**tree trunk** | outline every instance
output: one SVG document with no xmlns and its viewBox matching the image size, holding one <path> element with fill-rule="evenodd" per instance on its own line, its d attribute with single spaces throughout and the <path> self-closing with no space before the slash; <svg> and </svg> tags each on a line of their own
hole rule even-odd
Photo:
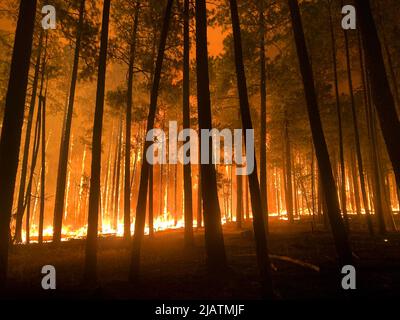
<svg viewBox="0 0 400 320">
<path fill-rule="evenodd" d="M 272 297 L 273 295 L 271 272 L 265 225 L 265 220 L 257 172 L 257 164 L 254 158 L 254 169 L 248 177 L 253 215 L 253 225 L 256 243 L 256 249 L 258 266 L 262 282 L 263 294 L 268 297 Z M 236 0 L 230 0 L 230 5 L 232 25 L 234 40 L 235 64 L 236 68 L 238 92 L 239 94 L 241 118 L 243 130 L 253 130 L 247 91 L 247 86 L 243 60 L 242 49 L 241 35 L 239 17 Z M 245 135 L 245 146 L 250 143 Z"/>
<path fill-rule="evenodd" d="M 338 120 L 339 147 L 340 163 L 340 174 L 341 172 L 340 181 L 340 193 L 341 207 L 344 220 L 347 230 L 349 230 L 349 224 L 347 212 L 346 193 L 346 177 L 345 173 L 344 150 L 342 120 L 340 98 L 338 82 L 337 61 L 337 57 L 336 40 L 334 30 L 332 14 L 331 9 L 331 3 L 328 4 L 329 12 L 331 41 L 332 47 L 332 58 L 334 78 L 334 83 L 336 104 L 336 108 Z"/>
<path fill-rule="evenodd" d="M 40 200 L 39 226 L 38 231 L 38 242 L 40 245 L 43 241 L 43 227 L 44 223 L 45 203 L 45 189 L 46 167 L 46 110 L 47 88 L 47 82 L 46 85 L 46 89 L 43 97 L 43 88 L 44 78 L 46 70 L 46 52 L 45 53 L 42 65 L 42 74 L 40 94 L 39 99 L 43 100 L 42 101 L 42 126 L 41 157 L 41 165 Z M 48 34 L 46 34 L 46 50 L 47 52 L 47 38 Z"/>
<path fill-rule="evenodd" d="M 43 37 L 43 28 L 40 33 L 39 39 L 38 50 L 36 58 L 34 76 L 32 87 L 32 93 L 30 102 L 29 111 L 26 130 L 25 137 L 23 157 L 19 186 L 18 200 L 17 204 L 16 223 L 14 239 L 15 243 L 20 243 L 22 240 L 22 223 L 24 212 L 24 208 L 25 190 L 27 173 L 29 154 L 32 126 L 33 119 L 37 94 L 37 90 L 39 78 L 40 69 L 41 61 L 41 56 Z"/>
<path fill-rule="evenodd" d="M 149 192 L 148 198 L 149 204 L 148 220 L 149 228 L 149 237 L 152 238 L 154 237 L 154 208 L 153 204 L 154 198 L 153 193 L 154 189 L 153 184 L 153 178 L 154 166 L 150 164 L 149 169 L 149 188 L 148 192 Z"/>
<path fill-rule="evenodd" d="M 53 228 L 53 242 L 58 243 L 61 241 L 62 225 L 64 210 L 67 174 L 69 153 L 69 148 L 71 132 L 72 120 L 76 85 L 78 73 L 79 53 L 80 55 L 82 32 L 83 28 L 85 5 L 85 0 L 81 0 L 80 4 L 79 17 L 76 33 L 76 43 L 71 81 L 68 106 L 66 115 L 65 128 L 62 133 L 61 140 L 57 178 L 54 213 Z"/>
<path fill-rule="evenodd" d="M 356 110 L 352 78 L 350 57 L 349 44 L 347 31 L 343 30 L 345 41 L 345 51 L 347 71 L 347 75 L 349 90 L 351 101 L 351 109 L 353 124 L 354 135 L 354 139 L 356 150 L 356 156 L 358 167 L 361 188 L 361 192 L 365 211 L 368 228 L 371 235 L 374 233 L 371 219 L 366 189 L 365 182 L 363 161 L 361 151 L 360 141 L 359 134 L 358 119 Z"/>
<path fill-rule="evenodd" d="M 201 179 L 201 186 L 203 205 L 204 222 L 205 232 L 205 243 L 207 258 L 207 265 L 210 272 L 220 272 L 226 269 L 227 265 L 221 222 L 221 215 L 218 197 L 217 183 L 215 167 L 212 163 L 213 153 L 211 138 L 208 138 L 208 163 L 203 163 L 200 165 Z M 207 37 L 207 25 L 206 0 L 196 0 L 196 57 L 198 112 L 199 126 L 199 130 L 212 130 L 212 125 L 211 106 L 209 85 Z M 207 142 L 202 140 L 200 134 L 200 145 Z"/>
<path fill-rule="evenodd" d="M 139 194 L 137 204 L 136 212 L 135 229 L 133 238 L 133 242 L 131 254 L 131 264 L 130 266 L 129 277 L 131 281 L 136 280 L 139 274 L 140 258 L 141 244 L 144 234 L 147 196 L 149 172 L 149 163 L 146 158 L 147 151 L 152 141 L 145 141 L 142 155 L 143 157 L 139 188 Z M 153 129 L 155 120 L 159 87 L 166 43 L 169 27 L 170 18 L 172 9 L 173 0 L 168 0 L 167 6 L 165 12 L 164 21 L 161 34 L 158 54 L 157 58 L 155 71 L 151 93 L 150 106 L 147 124 L 146 133 Z"/>
<path fill-rule="evenodd" d="M 364 64 L 364 58 L 361 46 L 360 34 L 358 34 L 358 42 L 361 72 L 362 85 L 363 89 L 363 95 L 368 133 L 370 144 L 369 152 L 371 160 L 372 165 L 371 172 L 372 170 L 373 184 L 372 182 L 373 190 L 373 202 L 375 214 L 378 220 L 379 233 L 382 234 L 386 233 L 386 229 L 383 216 L 383 200 L 381 187 L 380 182 L 380 167 L 378 164 L 379 159 L 378 155 L 377 146 L 377 138 L 376 133 L 375 120 L 371 103 L 371 100 L 369 96 L 369 87 L 370 87 L 368 78 L 366 75 Z"/>
<path fill-rule="evenodd" d="M 197 229 L 201 228 L 202 226 L 202 216 L 203 218 L 202 210 L 202 206 L 201 187 L 201 176 L 200 169 L 199 167 L 198 179 L 198 183 L 197 202 Z"/>
<path fill-rule="evenodd" d="M 292 167 L 291 154 L 290 139 L 288 129 L 288 125 L 287 114 L 285 110 L 284 131 L 284 146 L 285 150 L 284 151 L 285 173 L 285 195 L 287 215 L 289 223 L 294 223 L 293 208 L 293 197 L 292 174 Z"/>
<path fill-rule="evenodd" d="M 391 91 L 386 72 L 380 42 L 373 17 L 369 0 L 354 0 L 357 7 L 358 22 L 360 23 L 366 64 L 370 79 L 373 100 L 379 117 L 381 128 L 385 141 L 388 152 L 396 178 L 397 187 L 399 188 L 400 184 L 400 143 L 398 138 L 400 135 L 400 122 L 396 110 L 393 96 Z"/>
<path fill-rule="evenodd" d="M 183 73 L 183 129 L 190 129 L 190 104 L 189 100 L 190 94 L 190 19 L 189 12 L 190 0 L 184 0 L 184 50 Z M 191 162 L 183 165 L 184 181 L 184 213 L 185 231 L 184 235 L 185 241 L 185 245 L 190 248 L 193 244 L 193 209 L 191 169 Z M 190 151 L 189 149 L 188 157 L 190 157 Z M 188 137 L 186 143 L 190 140 Z"/>
<path fill-rule="evenodd" d="M 358 215 L 361 215 L 361 204 L 359 188 L 359 184 L 357 176 L 357 170 L 356 166 L 357 166 L 355 159 L 354 150 L 354 148 L 351 153 L 351 166 L 353 185 L 354 191 L 354 195 L 355 201 L 356 211 Z"/>
<path fill-rule="evenodd" d="M 13 198 L 18 165 L 18 156 L 21 140 L 21 134 L 23 123 L 26 93 L 27 86 L 33 37 L 34 24 L 36 9 L 36 0 L 21 0 L 19 10 L 18 20 L 15 35 L 13 52 L 11 60 L 10 74 L 7 91 L 0 144 L 0 287 L 4 286 L 7 278 L 8 258 L 8 249 L 10 241 L 10 221 L 12 213 Z"/>
<path fill-rule="evenodd" d="M 122 150 L 122 146 L 123 118 L 121 113 L 120 117 L 119 132 L 118 141 L 117 145 L 118 145 L 117 151 L 116 166 L 116 170 L 115 191 L 114 197 L 115 205 L 114 203 L 113 221 L 113 225 L 116 231 L 118 230 L 119 217 L 120 201 L 120 192 L 121 164 Z"/>
<path fill-rule="evenodd" d="M 259 18 L 260 54 L 260 110 L 261 119 L 260 142 L 260 188 L 262 204 L 264 209 L 265 217 L 265 222 L 267 233 L 268 231 L 268 209 L 267 186 L 267 166 L 266 143 L 266 124 L 267 112 L 266 107 L 267 103 L 266 80 L 265 41 L 265 32 L 264 9 L 264 0 L 261 0 L 259 7 Z"/>
<path fill-rule="evenodd" d="M 108 40 L 109 26 L 110 0 L 104 0 L 101 33 L 100 52 L 99 59 L 97 84 L 95 113 L 93 129 L 92 146 L 91 174 L 90 183 L 88 222 L 88 226 L 85 255 L 84 281 L 91 283 L 97 281 L 97 244 L 98 222 L 100 195 L 101 152 L 101 147 L 104 105 L 104 98 L 106 71 L 106 67 Z"/>
<path fill-rule="evenodd" d="M 340 265 L 352 264 L 352 253 L 346 230 L 341 215 L 338 197 L 327 147 L 322 127 L 315 88 L 312 70 L 308 54 L 298 2 L 297 0 L 288 0 L 291 16 L 294 35 L 304 87 L 312 135 L 318 163 L 319 171 L 324 193 L 324 197 L 327 204 L 327 213 L 330 223 L 339 260 Z"/>
<path fill-rule="evenodd" d="M 132 107 L 132 103 L 133 69 L 135 61 L 136 51 L 136 42 L 139 19 L 138 21 L 140 5 L 138 1 L 135 10 L 134 24 L 133 28 L 131 44 L 130 49 L 130 57 L 128 69 L 127 97 L 126 118 L 126 125 L 125 148 L 125 164 L 124 187 L 124 239 L 129 240 L 131 235 L 130 226 L 130 198 L 131 200 L 130 180 L 131 148 L 131 129 Z"/>
<path fill-rule="evenodd" d="M 243 207 L 243 177 L 240 175 L 236 175 L 236 179 L 237 183 L 236 188 L 236 214 L 236 220 L 237 228 L 240 229 L 242 228 Z"/>
</svg>

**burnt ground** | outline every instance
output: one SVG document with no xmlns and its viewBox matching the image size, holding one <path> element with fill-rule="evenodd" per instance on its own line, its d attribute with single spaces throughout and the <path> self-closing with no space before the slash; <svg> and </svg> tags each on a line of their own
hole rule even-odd
<svg viewBox="0 0 400 320">
<path fill-rule="evenodd" d="M 141 299 L 261 299 L 260 288 L 251 223 L 247 222 L 239 231 L 234 224 L 224 226 L 225 243 L 230 269 L 222 275 L 209 274 L 205 268 L 204 237 L 203 231 L 195 231 L 195 247 L 191 250 L 185 250 L 183 246 L 183 230 L 173 230 L 156 233 L 154 240 L 146 237 L 142 252 L 142 271 L 140 283 L 130 284 L 127 280 L 129 261 L 129 245 L 121 239 L 111 237 L 99 239 L 98 271 L 99 283 L 91 287 L 81 285 L 85 244 L 84 240 L 71 240 L 56 247 L 49 243 L 41 246 L 36 244 L 15 246 L 11 249 L 9 263 L 9 284 L 4 296 L 10 298 Z M 392 233 L 372 238 L 366 233 L 364 225 L 353 216 L 351 223 L 352 228 L 351 241 L 356 258 L 357 280 L 357 290 L 348 293 L 341 289 L 336 265 L 335 252 L 331 235 L 321 224 L 312 229 L 310 220 L 297 221 L 291 226 L 285 221 L 272 220 L 270 224 L 270 250 L 273 266 L 273 283 L 277 298 L 282 300 L 296 299 L 357 298 L 394 298 L 400 294 L 400 234 Z M 54 265 L 57 272 L 57 289 L 45 291 L 41 287 L 41 267 L 47 264 Z"/>
</svg>

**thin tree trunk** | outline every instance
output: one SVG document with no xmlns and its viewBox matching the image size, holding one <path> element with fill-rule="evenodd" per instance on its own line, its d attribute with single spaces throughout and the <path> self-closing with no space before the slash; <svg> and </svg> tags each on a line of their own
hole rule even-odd
<svg viewBox="0 0 400 320">
<path fill-rule="evenodd" d="M 106 67 L 108 40 L 109 26 L 110 0 L 104 0 L 101 33 L 100 51 L 98 69 L 98 73 L 96 99 L 95 114 L 93 127 L 92 150 L 91 172 L 89 202 L 88 226 L 85 255 L 84 281 L 91 283 L 97 281 L 97 243 L 98 223 L 100 196 L 101 151 L 101 147 L 104 105 L 105 80 L 106 76 Z"/>
<path fill-rule="evenodd" d="M 118 148 L 116 164 L 116 173 L 115 192 L 114 197 L 115 205 L 115 209 L 113 213 L 113 223 L 115 230 L 118 230 L 119 217 L 120 205 L 120 186 L 121 168 L 122 146 L 122 132 L 123 126 L 122 113 L 120 116 L 119 134 L 118 139 Z"/>
<path fill-rule="evenodd" d="M 240 229 L 242 228 L 243 207 L 243 177 L 240 175 L 236 175 L 236 179 L 237 183 L 236 188 L 236 220 L 237 228 Z"/>
<path fill-rule="evenodd" d="M 361 215 L 361 204 L 359 188 L 359 184 L 357 176 L 357 170 L 356 166 L 357 166 L 355 159 L 354 150 L 352 150 L 351 155 L 351 167 L 353 183 L 356 211 L 358 215 Z"/>
<path fill-rule="evenodd" d="M 260 188 L 262 204 L 264 209 L 265 217 L 265 222 L 267 233 L 268 231 L 268 210 L 267 187 L 267 166 L 266 143 L 266 122 L 267 112 L 266 107 L 267 103 L 266 80 L 265 41 L 265 32 L 264 9 L 264 0 L 261 0 L 259 7 L 259 18 L 260 54 L 260 110 L 261 119 L 260 142 Z"/>
<path fill-rule="evenodd" d="M 298 2 L 297 0 L 288 0 L 292 22 L 294 35 L 304 87 L 313 140 L 317 158 L 321 181 L 323 187 L 324 197 L 327 204 L 327 213 L 330 223 L 339 260 L 340 265 L 352 264 L 352 253 L 347 233 L 341 215 L 338 197 L 327 147 L 322 127 L 315 88 L 312 70 L 308 54 Z"/>
<path fill-rule="evenodd" d="M 364 59 L 363 52 L 361 47 L 361 43 L 360 34 L 358 34 L 358 42 L 361 71 L 362 84 L 363 88 L 363 94 L 366 118 L 366 122 L 368 127 L 368 134 L 370 142 L 370 154 L 372 166 L 372 170 L 373 184 L 372 182 L 374 199 L 373 203 L 374 207 L 375 215 L 378 219 L 379 233 L 382 234 L 386 233 L 386 229 L 383 216 L 383 203 L 382 192 L 380 182 L 380 168 L 378 164 L 379 159 L 377 149 L 377 140 L 374 116 L 370 98 L 369 97 L 369 83 L 368 78 L 364 69 Z"/>
<path fill-rule="evenodd" d="M 79 56 L 81 47 L 81 41 L 83 28 L 85 5 L 85 0 L 80 0 L 79 19 L 76 31 L 76 43 L 71 81 L 68 106 L 66 115 L 65 128 L 62 133 L 61 140 L 57 178 L 53 226 L 53 242 L 58 243 L 61 241 L 62 225 L 64 211 L 67 174 L 69 153 L 69 148 L 71 133 L 72 120 L 76 85 L 78 73 Z"/>
<path fill-rule="evenodd" d="M 46 49 L 42 65 L 42 74 L 40 94 L 39 99 L 43 100 L 42 101 L 42 126 L 41 157 L 41 165 L 40 200 L 39 226 L 38 231 L 38 242 L 40 245 L 43 241 L 43 230 L 45 207 L 45 189 L 46 167 L 46 110 L 47 88 L 47 82 L 46 85 L 46 89 L 43 97 L 43 87 L 44 77 L 46 70 L 46 64 L 47 38 L 48 34 L 46 34 Z"/>
<path fill-rule="evenodd" d="M 131 148 L 131 129 L 132 107 L 132 103 L 133 69 L 135 61 L 136 55 L 136 42 L 139 19 L 138 21 L 140 5 L 137 1 L 135 9 L 134 23 L 131 42 L 130 51 L 130 57 L 128 71 L 127 96 L 126 119 L 125 153 L 125 164 L 124 187 L 124 239 L 129 240 L 131 235 L 130 226 L 130 211 L 131 197 L 130 180 Z"/>
<path fill-rule="evenodd" d="M 290 139 L 288 129 L 288 125 L 287 114 L 285 110 L 284 131 L 284 145 L 285 151 L 284 149 L 285 172 L 285 195 L 287 215 L 289 223 L 294 223 L 293 208 L 293 198 L 292 175 L 291 151 L 290 143 Z"/>
<path fill-rule="evenodd" d="M 38 50 L 36 58 L 34 77 L 32 87 L 32 93 L 30 102 L 29 111 L 25 136 L 24 148 L 19 187 L 18 199 L 17 204 L 16 223 L 14 239 L 15 242 L 20 243 L 22 240 L 21 234 L 22 230 L 22 223 L 24 212 L 24 208 L 25 190 L 27 173 L 29 154 L 32 126 L 33 119 L 37 94 L 41 61 L 41 56 L 43 37 L 43 28 L 40 33 L 39 39 Z"/>
<path fill-rule="evenodd" d="M 137 205 L 136 212 L 135 229 L 133 238 L 133 242 L 131 254 L 131 262 L 129 274 L 130 281 L 136 280 L 139 274 L 141 243 L 144 235 L 147 195 L 149 175 L 149 163 L 146 158 L 147 151 L 152 142 L 146 140 L 144 144 L 143 154 L 143 160 L 142 164 Z M 162 68 L 166 43 L 169 27 L 170 18 L 172 9 L 173 0 L 168 0 L 167 6 L 165 12 L 164 21 L 160 39 L 160 42 L 152 88 L 151 93 L 151 97 L 149 113 L 147 123 L 146 133 L 153 129 L 156 115 L 158 94 Z"/>
<path fill-rule="evenodd" d="M 201 187 L 201 177 L 200 170 L 199 168 L 198 179 L 198 183 L 197 202 L 197 229 L 201 228 L 202 226 L 202 216 L 203 218 L 202 211 L 202 206 Z"/>
<path fill-rule="evenodd" d="M 351 68 L 350 55 L 349 46 L 348 35 L 346 30 L 344 30 L 345 46 L 345 51 L 347 71 L 347 75 L 349 90 L 351 101 L 351 109 L 353 124 L 354 135 L 354 139 L 356 150 L 356 156 L 358 167 L 361 189 L 362 198 L 363 200 L 366 217 L 368 228 L 371 235 L 374 234 L 367 196 L 364 173 L 364 168 L 361 150 L 359 134 L 358 120 L 355 103 L 353 84 Z"/>
<path fill-rule="evenodd" d="M 148 194 L 149 204 L 148 220 L 149 226 L 149 237 L 152 238 L 154 237 L 154 208 L 153 204 L 154 198 L 153 193 L 154 189 L 153 184 L 153 178 L 154 166 L 150 164 L 149 169 L 149 191 L 148 189 L 149 195 Z"/>
<path fill-rule="evenodd" d="M 273 295 L 271 272 L 265 224 L 265 220 L 257 172 L 257 164 L 254 158 L 254 169 L 248 177 L 253 215 L 253 225 L 256 243 L 256 249 L 258 266 L 261 278 L 263 290 L 263 294 L 268 297 L 272 297 Z M 242 51 L 242 44 L 239 17 L 236 0 L 230 0 L 230 5 L 232 25 L 234 40 L 235 63 L 237 78 L 237 84 L 239 96 L 242 127 L 245 130 L 253 130 L 247 91 L 247 86 L 243 60 Z M 247 136 L 245 136 L 245 146 L 252 142 L 247 141 Z"/>
<path fill-rule="evenodd" d="M 349 221 L 347 213 L 346 192 L 346 177 L 345 173 L 344 150 L 343 135 L 342 120 L 340 98 L 338 82 L 337 61 L 337 57 L 336 40 L 334 30 L 332 14 L 331 5 L 331 0 L 328 6 L 329 10 L 330 28 L 332 51 L 332 58 L 334 78 L 334 82 L 336 103 L 336 108 L 338 120 L 339 145 L 340 163 L 340 171 L 341 175 L 340 182 L 340 192 L 341 206 L 342 212 L 346 226 L 347 230 L 349 230 Z"/>
<path fill-rule="evenodd" d="M 184 50 L 183 73 L 183 129 L 190 129 L 190 103 L 189 99 L 190 95 L 190 19 L 189 12 L 190 0 L 184 0 Z M 191 247 L 193 244 L 193 203 L 192 195 L 191 162 L 183 165 L 184 181 L 184 213 L 185 231 L 184 235 L 186 247 Z M 187 155 L 190 158 L 190 149 Z M 188 136 L 186 143 L 190 141 Z"/>
</svg>

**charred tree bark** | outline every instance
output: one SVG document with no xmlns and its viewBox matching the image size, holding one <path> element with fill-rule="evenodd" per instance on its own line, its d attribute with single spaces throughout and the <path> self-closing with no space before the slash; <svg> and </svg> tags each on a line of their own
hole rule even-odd
<svg viewBox="0 0 400 320">
<path fill-rule="evenodd" d="M 92 143 L 92 153 L 91 170 L 88 217 L 88 227 L 85 254 L 84 281 L 90 283 L 97 281 L 97 243 L 98 223 L 100 196 L 101 151 L 101 147 L 103 120 L 105 83 L 106 73 L 106 66 L 108 42 L 110 5 L 110 0 L 104 0 L 102 21 L 101 34 L 100 50 L 98 70 L 95 115 L 94 119 Z"/>
<path fill-rule="evenodd" d="M 319 171 L 324 193 L 324 197 L 327 204 L 327 214 L 329 219 L 337 253 L 340 265 L 352 264 L 352 253 L 347 233 L 341 215 L 338 197 L 327 147 L 322 127 L 315 88 L 313 73 L 308 54 L 298 2 L 297 0 L 288 0 L 291 16 L 294 35 L 304 87 L 312 135 L 318 163 Z"/>
</svg>

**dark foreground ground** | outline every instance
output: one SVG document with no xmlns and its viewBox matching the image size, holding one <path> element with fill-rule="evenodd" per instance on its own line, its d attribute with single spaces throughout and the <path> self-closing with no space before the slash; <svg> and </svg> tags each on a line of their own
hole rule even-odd
<svg viewBox="0 0 400 320">
<path fill-rule="evenodd" d="M 225 243 L 230 269 L 224 276 L 208 275 L 205 268 L 204 235 L 202 231 L 196 232 L 195 239 L 196 245 L 193 250 L 185 251 L 183 247 L 183 230 L 168 231 L 157 233 L 154 239 L 145 239 L 143 251 L 141 283 L 132 285 L 127 282 L 129 255 L 129 246 L 120 239 L 110 238 L 99 239 L 99 284 L 94 287 L 81 286 L 81 279 L 84 257 L 84 240 L 67 241 L 57 248 L 48 243 L 40 247 L 36 244 L 17 246 L 11 249 L 9 267 L 9 282 L 5 298 L 73 298 L 84 299 L 88 298 L 123 299 L 260 299 L 260 290 L 253 238 L 251 230 L 251 223 L 246 223 L 242 230 L 237 230 L 235 225 L 224 225 Z M 393 298 L 400 295 L 400 234 L 390 233 L 385 236 L 370 237 L 362 230 L 362 224 L 353 218 L 352 223 L 353 229 L 351 240 L 357 263 L 357 289 L 350 294 L 343 291 L 340 286 L 341 281 L 335 267 L 335 253 L 330 233 L 320 225 L 312 230 L 310 221 L 295 222 L 291 227 L 286 221 L 271 221 L 270 250 L 273 266 L 273 281 L 276 294 L 279 299 L 361 298 Z M 45 291 L 41 287 L 41 267 L 48 264 L 55 266 L 57 273 L 57 289 Z"/>
</svg>

